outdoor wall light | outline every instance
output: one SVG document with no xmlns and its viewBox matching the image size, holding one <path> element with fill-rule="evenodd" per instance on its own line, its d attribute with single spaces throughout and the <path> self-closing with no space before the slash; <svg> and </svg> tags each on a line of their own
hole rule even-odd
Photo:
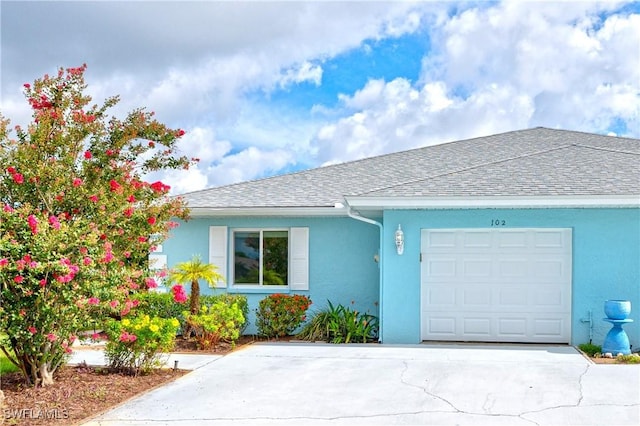
<svg viewBox="0 0 640 426">
<path fill-rule="evenodd" d="M 401 225 L 399 224 L 397 229 L 395 233 L 395 241 L 397 253 L 398 255 L 402 255 L 404 250 L 404 234 L 401 228 Z"/>
</svg>

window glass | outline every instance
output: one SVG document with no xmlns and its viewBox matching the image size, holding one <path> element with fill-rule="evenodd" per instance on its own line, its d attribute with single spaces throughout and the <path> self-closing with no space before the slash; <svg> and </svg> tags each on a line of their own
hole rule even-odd
<svg viewBox="0 0 640 426">
<path fill-rule="evenodd" d="M 260 260 L 260 232 L 254 232 L 238 231 L 234 233 L 234 283 L 241 284 L 259 284 Z"/>
<path fill-rule="evenodd" d="M 288 235 L 287 231 L 264 231 L 263 236 L 263 285 L 287 285 L 288 281 Z"/>
<path fill-rule="evenodd" d="M 287 230 L 265 230 L 263 231 L 234 231 L 234 284 L 247 285 L 284 286 L 288 285 L 288 251 L 289 243 Z"/>
</svg>

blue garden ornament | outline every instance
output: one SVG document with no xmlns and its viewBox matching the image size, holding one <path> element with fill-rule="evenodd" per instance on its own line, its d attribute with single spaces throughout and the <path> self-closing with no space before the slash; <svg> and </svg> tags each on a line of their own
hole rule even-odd
<svg viewBox="0 0 640 426">
<path fill-rule="evenodd" d="M 606 300 L 604 306 L 604 310 L 607 317 L 602 320 L 612 323 L 612 328 L 608 333 L 605 338 L 602 348 L 602 353 L 610 353 L 614 356 L 618 354 L 629 355 L 631 352 L 629 340 L 627 334 L 621 327 L 625 324 L 633 322 L 633 320 L 628 318 L 631 311 L 631 303 L 627 300 Z"/>
</svg>

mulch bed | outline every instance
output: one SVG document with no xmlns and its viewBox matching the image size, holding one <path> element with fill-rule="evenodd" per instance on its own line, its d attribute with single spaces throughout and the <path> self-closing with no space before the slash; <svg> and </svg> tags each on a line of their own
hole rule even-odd
<svg viewBox="0 0 640 426">
<path fill-rule="evenodd" d="M 109 372 L 107 368 L 79 365 L 74 367 L 68 366 L 61 368 L 54 377 L 55 385 L 45 387 L 31 387 L 26 385 L 21 373 L 13 373 L 3 374 L 0 378 L 0 388 L 4 393 L 4 406 L 0 406 L 0 425 L 49 425 L 54 424 L 63 425 L 76 424 L 95 416 L 128 400 L 133 397 L 151 390 L 174 380 L 189 372 L 188 370 L 158 369 L 147 375 L 133 376 L 124 374 Z M 229 343 L 220 343 L 216 348 L 209 351 L 198 350 L 194 341 L 177 338 L 174 352 L 204 354 L 209 353 L 224 354 L 245 345 L 261 339 L 250 336 L 242 336 L 233 348 Z"/>
<path fill-rule="evenodd" d="M 64 425 L 77 423 L 81 420 L 98 414 L 127 400 L 134 396 L 148 391 L 182 376 L 189 372 L 185 370 L 174 370 L 170 369 L 154 370 L 149 374 L 136 377 L 117 373 L 109 373 L 106 369 L 79 365 L 75 367 L 64 367 L 56 373 L 54 385 L 45 387 L 31 387 L 26 385 L 21 373 L 4 374 L 0 379 L 0 385 L 5 397 L 0 424 L 11 425 L 49 425 L 53 423 Z"/>
</svg>

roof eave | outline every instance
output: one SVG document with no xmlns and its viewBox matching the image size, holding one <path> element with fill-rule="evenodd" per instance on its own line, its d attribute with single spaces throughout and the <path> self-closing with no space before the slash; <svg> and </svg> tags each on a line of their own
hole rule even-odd
<svg viewBox="0 0 640 426">
<path fill-rule="evenodd" d="M 362 210 L 405 209 L 459 209 L 482 208 L 504 208 L 509 209 L 524 208 L 640 208 L 640 194 L 638 195 L 587 196 L 544 196 L 517 197 L 513 196 L 479 197 L 377 197 L 350 196 L 344 197 L 351 207 Z"/>
<path fill-rule="evenodd" d="M 347 216 L 347 211 L 339 204 L 334 207 L 237 207 L 223 208 L 201 207 L 189 207 L 191 217 L 216 217 L 239 216 L 284 216 L 288 217 L 331 216 Z"/>
</svg>

